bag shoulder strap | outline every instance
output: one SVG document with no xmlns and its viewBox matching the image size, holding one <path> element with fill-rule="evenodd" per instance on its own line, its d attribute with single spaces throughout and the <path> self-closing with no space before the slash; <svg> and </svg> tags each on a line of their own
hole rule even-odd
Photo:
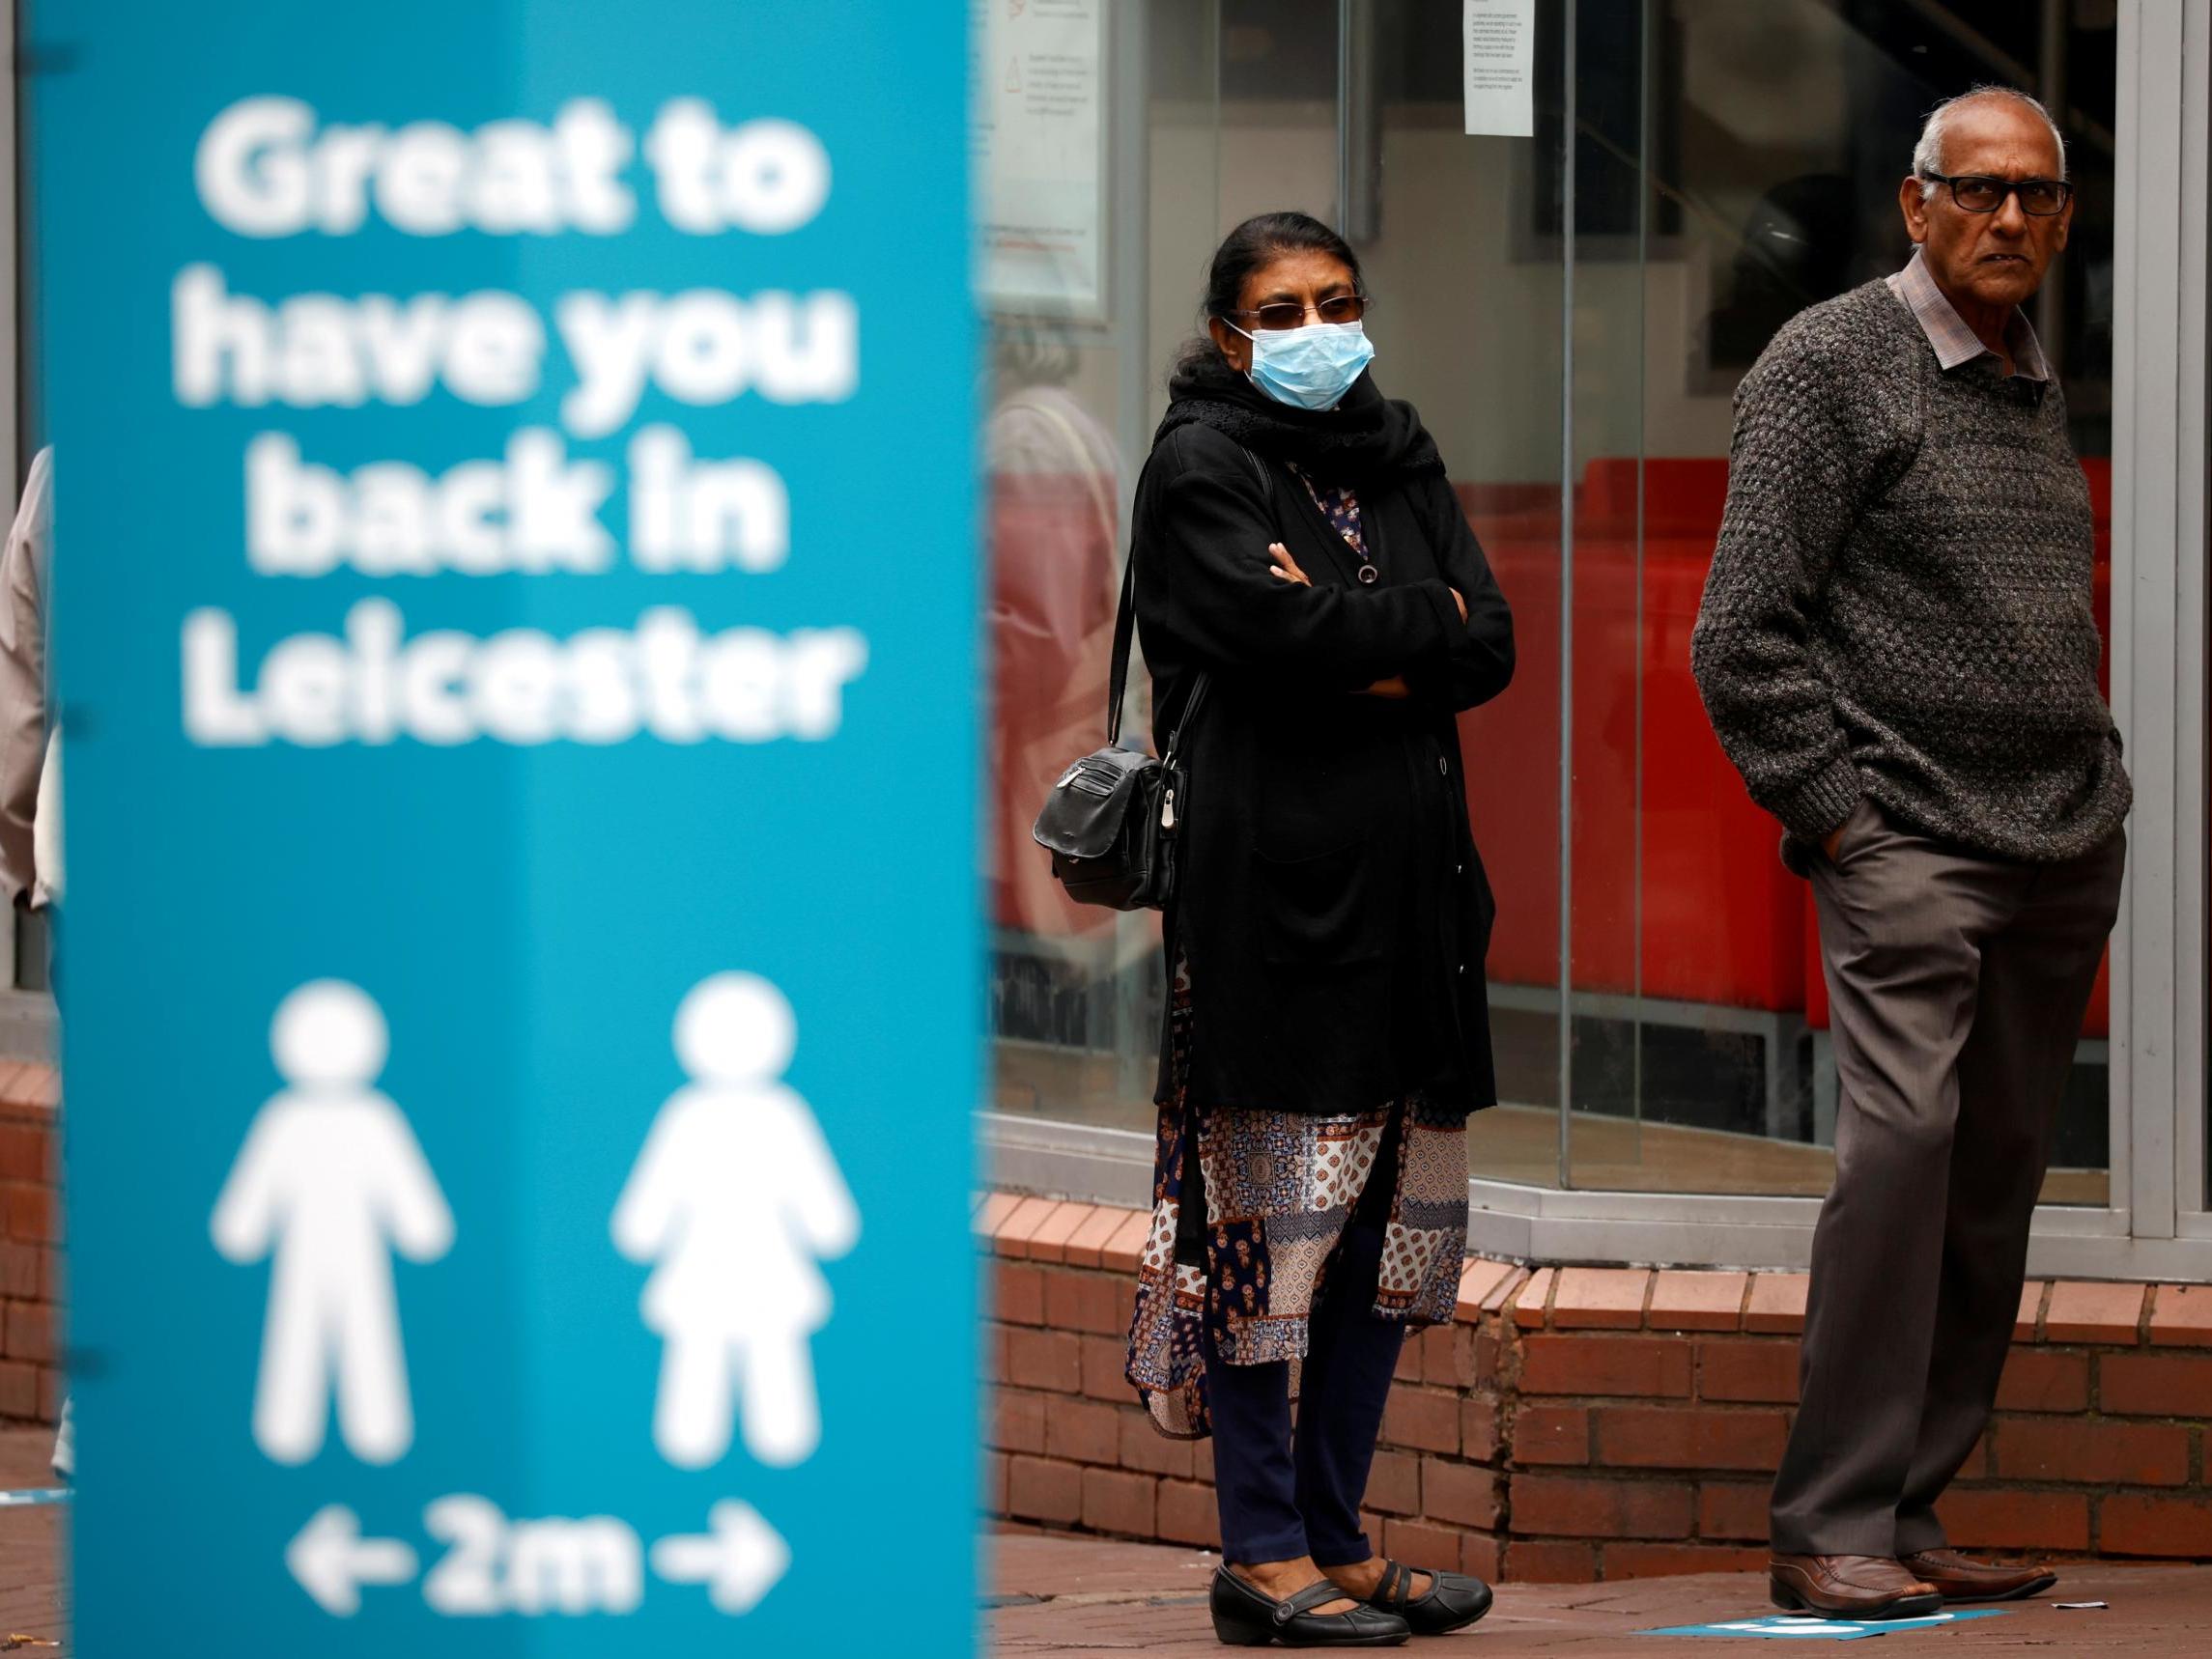
<svg viewBox="0 0 2212 1659">
<path fill-rule="evenodd" d="M 1136 547 L 1133 535 L 1121 580 L 1112 650 L 1107 726 L 1108 745 L 1119 743 L 1126 689 L 1129 657 L 1134 635 L 1134 582 Z M 1203 699 L 1209 680 L 1203 669 L 1197 676 L 1177 725 L 1170 739 L 1169 753 L 1175 752 L 1182 734 Z M 1270 522 L 1274 518 L 1274 492 L 1272 476 L 1263 461 L 1249 446 L 1238 445 L 1257 479 Z"/>
</svg>

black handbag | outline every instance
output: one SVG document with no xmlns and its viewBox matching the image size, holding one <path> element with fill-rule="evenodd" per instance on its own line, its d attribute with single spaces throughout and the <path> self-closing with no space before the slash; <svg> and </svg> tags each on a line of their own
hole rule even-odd
<svg viewBox="0 0 2212 1659">
<path fill-rule="evenodd" d="M 1050 854 L 1053 873 L 1074 901 L 1125 911 L 1166 908 L 1176 886 L 1176 840 L 1189 781 L 1178 762 L 1184 737 L 1205 699 L 1209 677 L 1203 671 L 1197 675 L 1161 760 L 1120 742 L 1121 714 L 1134 624 L 1133 585 L 1135 559 L 1133 548 L 1123 573 L 1113 646 L 1107 714 L 1107 745 L 1076 761 L 1063 773 L 1048 796 L 1033 828 L 1033 838 Z M 1271 506 L 1272 490 L 1265 464 L 1247 448 L 1245 453 Z"/>
</svg>

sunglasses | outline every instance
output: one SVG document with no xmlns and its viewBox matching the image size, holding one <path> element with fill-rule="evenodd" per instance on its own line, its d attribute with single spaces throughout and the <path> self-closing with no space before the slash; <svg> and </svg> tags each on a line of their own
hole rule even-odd
<svg viewBox="0 0 2212 1659">
<path fill-rule="evenodd" d="M 1291 301 L 1273 302 L 1249 310 L 1234 310 L 1224 314 L 1229 317 L 1254 319 L 1260 330 L 1280 331 L 1301 327 L 1310 312 L 1325 323 L 1343 324 L 1361 321 L 1369 303 L 1367 296 L 1354 294 L 1331 296 L 1310 307 Z"/>
</svg>

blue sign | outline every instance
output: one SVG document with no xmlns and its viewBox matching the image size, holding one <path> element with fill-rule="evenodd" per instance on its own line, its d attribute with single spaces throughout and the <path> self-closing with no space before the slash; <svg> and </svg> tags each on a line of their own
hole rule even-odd
<svg viewBox="0 0 2212 1659">
<path fill-rule="evenodd" d="M 1984 1609 L 1939 1613 L 1928 1617 L 1885 1620 L 1856 1620 L 1832 1619 L 1804 1615 L 1765 1616 L 1731 1621 L 1646 1630 L 1639 1635 L 1736 1639 L 1858 1641 L 1895 1634 L 1939 1629 L 1961 1621 L 1998 1616 L 2006 1609 Z"/>
<path fill-rule="evenodd" d="M 752 0 L 329 4 L 54 0 L 36 9 L 36 224 L 43 406 L 55 454 L 57 653 L 71 846 L 63 961 L 78 1471 L 75 1607 L 85 1652 L 470 1656 L 802 1651 L 880 1617 L 903 1652 L 966 1653 L 975 1640 L 970 1114 L 978 1093 L 978 669 L 964 7 Z"/>
</svg>

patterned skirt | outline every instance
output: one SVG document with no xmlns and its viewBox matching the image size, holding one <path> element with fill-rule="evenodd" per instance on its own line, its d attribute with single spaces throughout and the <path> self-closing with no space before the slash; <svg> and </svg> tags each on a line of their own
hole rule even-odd
<svg viewBox="0 0 2212 1659">
<path fill-rule="evenodd" d="M 1191 1018 L 1188 963 L 1177 961 L 1170 1011 L 1171 1090 L 1158 1117 L 1151 1226 L 1141 1262 L 1126 1370 L 1160 1432 L 1195 1440 L 1210 1433 L 1205 1376 L 1206 1345 L 1226 1364 L 1291 1363 L 1291 1394 L 1308 1343 L 1308 1319 L 1344 1230 L 1374 1178 L 1392 1182 L 1385 1212 L 1380 1193 L 1368 1196 L 1368 1215 L 1388 1214 L 1375 1314 L 1415 1325 L 1448 1322 L 1454 1315 L 1465 1244 L 1467 1181 L 1464 1119 L 1458 1111 L 1436 1113 L 1419 1096 L 1336 1116 L 1206 1106 L 1189 1102 L 1186 1083 Z M 1203 1215 L 1184 1216 L 1185 1188 L 1195 1171 Z"/>
</svg>

